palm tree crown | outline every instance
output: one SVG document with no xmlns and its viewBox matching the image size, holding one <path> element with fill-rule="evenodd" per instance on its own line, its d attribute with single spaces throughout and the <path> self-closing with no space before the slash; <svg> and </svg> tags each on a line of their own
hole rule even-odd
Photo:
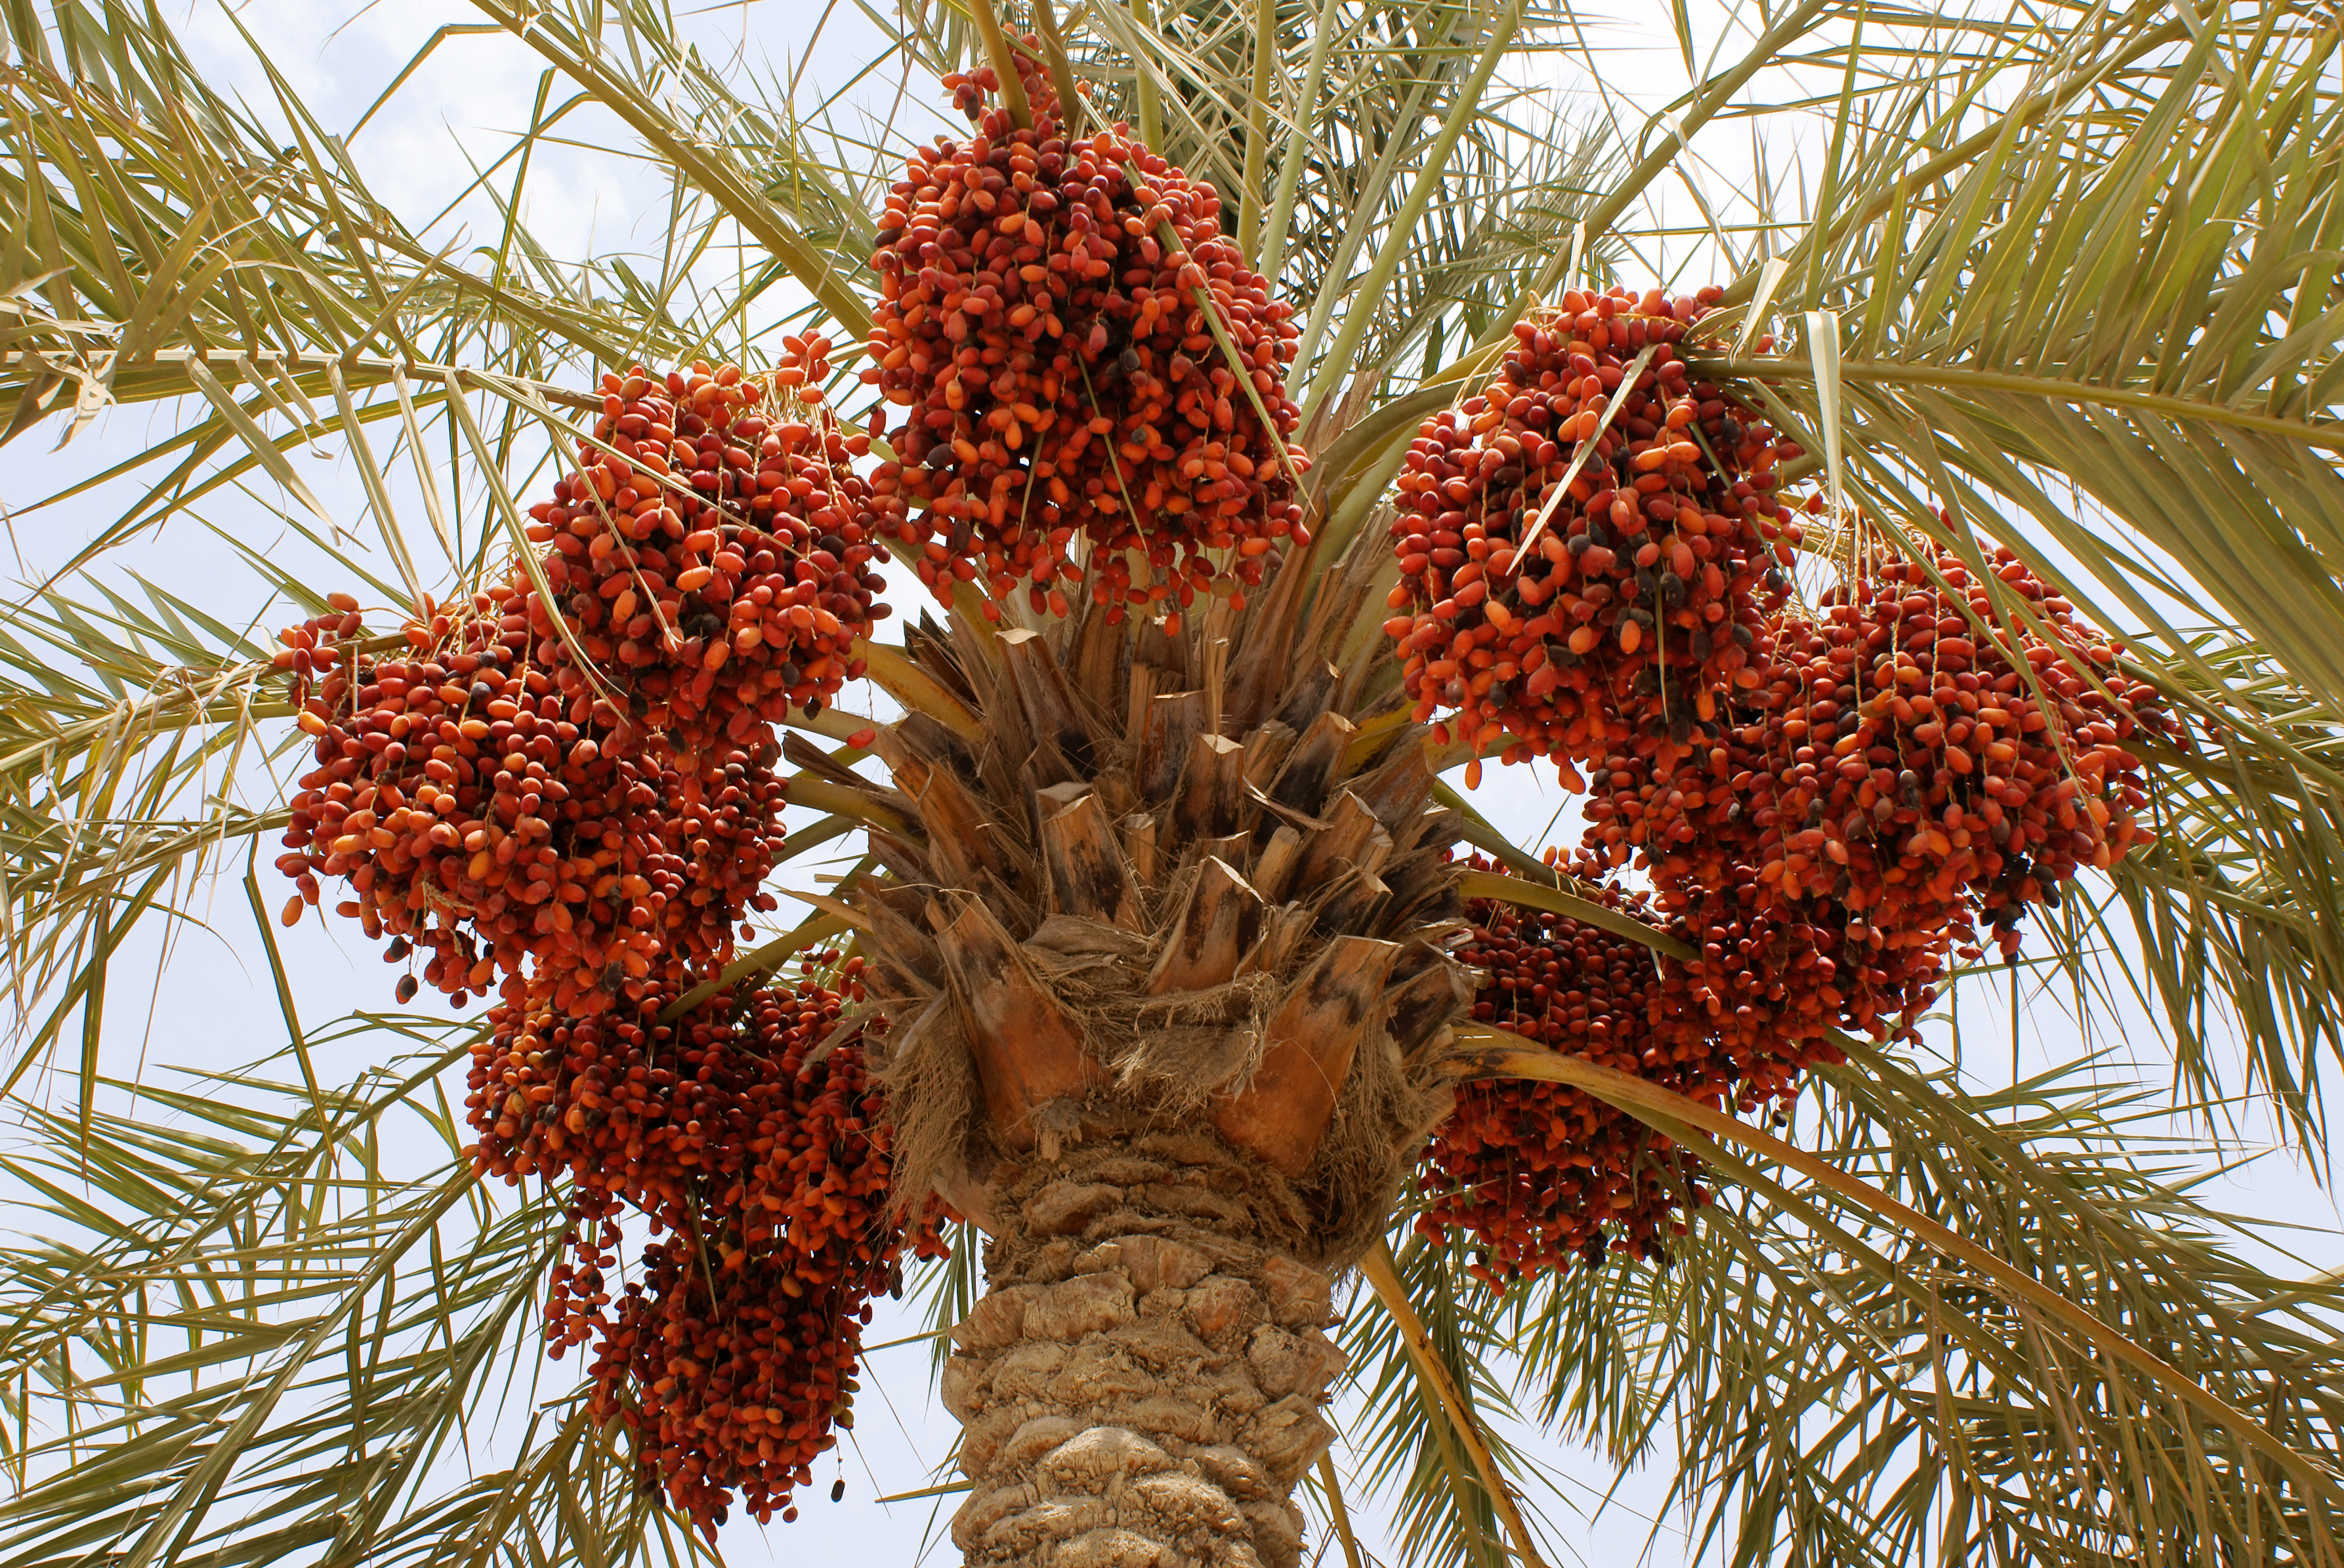
<svg viewBox="0 0 2344 1568">
<path fill-rule="evenodd" d="M 477 0 L 355 118 L 301 99 L 248 35 L 268 110 L 230 96 L 152 10 L 26 0 L 6 6 L 1 441 L 150 404 L 149 444 L 14 513 L 17 528 L 134 498 L 13 599 L 0 661 L 12 1178 L 35 1214 L 0 1269 L 8 1563 L 601 1562 L 712 1553 L 732 1513 L 792 1521 L 853 1420 L 874 1306 L 910 1293 L 955 1420 L 952 1544 L 970 1563 L 1270 1563 L 1371 1554 L 1350 1506 L 1372 1496 L 1401 1562 L 1535 1564 L 1558 1551 L 1522 1426 L 1675 1465 L 1667 1495 L 1733 1562 L 2272 1562 L 2344 1560 L 2343 1292 L 2191 1191 L 2260 1117 L 2317 1161 L 2339 1029 L 2344 614 L 2334 18 L 2290 5 L 1897 13 L 1823 0 L 1672 26 L 1691 87 L 1650 116 L 1543 84 L 1604 63 L 1576 14 L 1516 0 L 974 0 L 870 15 L 894 102 L 718 67 L 660 5 Z M 545 69 L 532 123 L 481 176 L 501 228 L 466 255 L 369 194 L 349 138 L 417 74 L 450 70 L 473 32 L 524 45 Z M 106 1072 L 110 974 L 232 911 L 271 970 L 287 1049 L 193 1083 Z M 2086 1020 L 2153 1017 L 2187 1129 L 2080 1058 L 1994 1091 L 1935 1050 L 1941 1007 L 2007 985 L 2014 1054 L 2022 965 L 2066 980 Z M 607 114 L 672 189 L 660 256 L 552 254 L 520 222 L 532 158 Z M 266 608 L 141 578 L 127 547 L 237 492 L 207 547 L 265 586 Z M 304 1020 L 298 954 L 324 920 L 384 945 L 395 1005 Z M 1510 832 L 1500 784 L 1558 778 L 1581 836 Z M 252 525 L 261 497 L 323 561 L 289 567 Z M 356 488 L 321 498 L 295 457 L 340 452 Z M 1749 189 L 1717 176 L 1749 121 Z M 485 1421 L 526 1380 L 526 1420 Z"/>
</svg>

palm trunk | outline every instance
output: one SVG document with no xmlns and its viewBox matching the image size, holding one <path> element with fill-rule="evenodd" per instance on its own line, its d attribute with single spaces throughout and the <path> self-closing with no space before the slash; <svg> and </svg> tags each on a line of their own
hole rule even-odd
<svg viewBox="0 0 2344 1568">
<path fill-rule="evenodd" d="M 954 1332 L 956 1347 L 943 1377 L 944 1400 L 965 1426 L 960 1464 L 975 1486 L 952 1531 L 968 1563 L 1081 1568 L 1290 1568 L 1300 1560 L 1302 1518 L 1290 1492 L 1334 1436 L 1318 1409 L 1345 1358 L 1323 1332 L 1331 1320 L 1327 1276 L 1291 1257 L 1308 1223 L 1301 1207 L 1272 1170 L 1201 1132 L 1140 1132 L 1086 1142 L 996 1192 L 1001 1231 L 986 1247 L 989 1291 Z"/>
</svg>

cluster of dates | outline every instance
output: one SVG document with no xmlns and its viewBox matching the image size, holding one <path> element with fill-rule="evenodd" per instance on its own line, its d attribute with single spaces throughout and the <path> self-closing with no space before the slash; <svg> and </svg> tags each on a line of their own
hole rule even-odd
<svg viewBox="0 0 2344 1568">
<path fill-rule="evenodd" d="M 1424 423 L 1405 458 L 1391 541 L 1402 578 L 1389 594 L 1387 632 L 1396 639 L 1416 717 L 1509 761 L 1551 756 L 1569 771 L 1612 748 L 1614 726 L 1659 727 L 1681 742 L 1715 718 L 1721 698 L 1756 678 L 1769 609 L 1782 601 L 1793 512 L 1775 494 L 1778 464 L 1800 453 L 1749 408 L 1693 377 L 1679 347 L 1716 292 L 1673 300 L 1617 290 L 1591 297 L 1570 293 L 1556 315 L 1515 327 L 1516 345 L 1487 387 Z"/>
<path fill-rule="evenodd" d="M 1717 296 L 1632 297 L 1616 289 L 1517 328 L 1517 348 L 1484 392 L 1424 424 L 1409 455 L 1392 543 L 1401 573 L 1386 630 L 1398 641 L 1417 718 L 1508 761 L 1548 758 L 1585 801 L 1583 850 L 1571 867 L 1609 900 L 1613 869 L 1632 866 L 1650 881 L 1639 908 L 1692 956 L 1642 961 L 1642 984 L 1619 991 L 1620 939 L 1478 905 L 1475 957 L 1492 975 L 1477 1010 L 1501 1026 L 1747 1114 L 1794 1092 L 1807 1066 L 1835 1057 L 1834 1030 L 1882 1038 L 1910 1031 L 1959 960 L 2017 950 L 2019 922 L 2085 867 L 2108 868 L 2147 838 L 2142 760 L 2125 743 L 2171 726 L 2152 689 L 2121 672 L 2115 649 L 2007 550 L 1859 561 L 1812 608 L 1791 598 L 1784 571 L 1802 533 L 1775 475 L 1800 450 L 1716 387 L 1693 378 L 1678 348 Z M 1696 1186 L 1682 1160 L 1612 1113 L 1546 1084 L 1475 1085 L 1429 1158 L 1427 1227 L 1472 1231 L 1498 1279 L 1612 1248 L 1650 1252 Z"/>
<path fill-rule="evenodd" d="M 825 401 L 831 343 L 817 334 L 785 337 L 782 364 L 762 378 L 728 365 L 655 375 L 640 367 L 604 379 L 603 410 L 550 500 L 530 508 L 530 540 L 547 547 L 542 574 L 576 635 L 543 650 L 543 662 L 559 689 L 576 698 L 600 696 L 597 671 L 608 669 L 637 721 L 686 758 L 745 743 L 796 708 L 813 712 L 863 669 L 852 644 L 882 617 L 884 512 L 854 463 L 870 451 L 870 437 L 843 429 Z"/>
<path fill-rule="evenodd" d="M 873 263 L 880 287 L 865 377 L 904 417 L 888 437 L 898 459 L 878 468 L 872 483 L 920 578 L 948 603 L 955 580 L 978 581 L 997 599 L 1023 586 L 1036 611 L 1066 612 L 1068 588 L 1081 584 L 1118 619 L 1127 609 L 1171 618 L 1218 586 L 1240 594 L 1308 538 L 1293 485 L 1306 460 L 1287 443 L 1300 417 L 1284 385 L 1298 336 L 1289 311 L 1221 232 L 1219 196 L 1113 126 L 1081 138 L 1066 135 L 1047 75 L 1021 59 L 1032 124 L 1020 126 L 994 99 L 993 68 L 944 78 L 975 126 L 972 136 L 920 148 L 886 199 Z"/>
<path fill-rule="evenodd" d="M 870 1297 L 900 1287 L 899 1255 L 940 1256 L 942 1211 L 931 1209 L 908 1234 L 893 1210 L 885 1102 L 864 1063 L 864 1030 L 883 1023 L 845 1016 L 861 999 L 858 959 L 831 977 L 715 996 L 668 1023 L 662 996 L 631 1016 L 571 1019 L 547 1009 L 500 1011 L 490 1039 L 475 1049 L 470 1079 L 480 1165 L 495 1175 L 567 1172 L 574 1192 L 568 1259 L 554 1268 L 545 1313 L 551 1353 L 589 1344 L 594 1413 L 628 1425 L 642 1468 L 678 1510 L 710 1530 L 723 1521 L 735 1496 L 754 1518 L 796 1517 L 793 1499 L 849 1413 Z M 633 1279 L 614 1282 L 624 1212 L 645 1213 L 654 1232 Z"/>
<path fill-rule="evenodd" d="M 1428 1237 L 1459 1227 L 1473 1234 L 1479 1256 L 1468 1267 L 1492 1285 L 1601 1259 L 1609 1249 L 1657 1257 L 1677 1227 L 1672 1211 L 1707 1201 L 1692 1161 L 1665 1137 L 1586 1091 L 1561 1083 L 1522 1081 L 1462 1086 L 1454 1112 L 1436 1131 L 1422 1158 L 1426 1203 L 1417 1223 Z M 1700 1095 L 1731 1069 L 1704 1051 L 1701 1036 L 1672 1038 L 1665 1025 L 1674 995 L 1648 948 L 1601 926 L 1499 900 L 1476 900 L 1468 907 L 1473 939 L 1457 956 L 1486 977 L 1470 1014 L 1475 1021 L 1518 1034 L 1582 1060 Z M 1621 912 L 1649 920 L 1649 901 L 1606 887 L 1601 901 Z M 1571 869 L 1591 876 L 1598 868 L 1583 863 Z"/>
<path fill-rule="evenodd" d="M 583 694 L 566 697 L 545 666 L 546 647 L 560 643 L 541 600 L 517 566 L 508 579 L 480 593 L 459 621 L 442 611 L 398 639 L 369 639 L 354 601 L 338 594 L 334 609 L 281 634 L 301 729 L 314 738 L 313 768 L 298 779 L 278 865 L 298 885 L 283 913 L 288 925 L 324 896 L 323 879 L 341 879 L 349 893 L 336 907 L 410 970 L 397 987 L 402 1003 L 428 983 L 460 1007 L 470 997 L 533 988 L 566 1011 L 591 1012 L 635 997 L 681 966 L 724 960 L 742 911 L 774 906 L 758 888 L 782 850 L 783 782 L 769 770 L 767 745 L 686 756 L 657 744 L 642 722 Z"/>
<path fill-rule="evenodd" d="M 710 1532 L 738 1496 L 755 1516 L 784 1513 L 846 1411 L 870 1292 L 889 1286 L 907 1236 L 891 1209 L 884 1102 L 864 1068 L 854 960 L 832 979 L 678 1003 L 732 959 L 743 919 L 776 902 L 761 886 L 783 849 L 776 723 L 793 708 L 814 712 L 862 668 L 852 645 L 876 618 L 883 510 L 854 467 L 870 438 L 841 430 L 823 398 L 829 344 L 818 336 L 788 338 L 783 364 L 760 378 L 730 365 L 605 375 L 601 414 L 525 528 L 530 548 L 467 605 L 426 607 L 394 637 L 369 638 L 354 598 L 286 631 L 279 660 L 317 764 L 299 782 L 280 867 L 297 880 L 288 924 L 340 878 L 338 909 L 409 968 L 397 991 L 499 998 L 474 1055 L 466 1109 L 483 1174 L 568 1180 L 572 1203 L 569 1251 L 548 1292 L 550 1349 L 591 1343 L 594 1410 L 630 1424 L 645 1479 Z M 623 1216 L 647 1215 L 654 1231 L 636 1276 L 614 1292 Z M 932 1214 L 907 1241 L 923 1256 L 941 1246 Z"/>
</svg>

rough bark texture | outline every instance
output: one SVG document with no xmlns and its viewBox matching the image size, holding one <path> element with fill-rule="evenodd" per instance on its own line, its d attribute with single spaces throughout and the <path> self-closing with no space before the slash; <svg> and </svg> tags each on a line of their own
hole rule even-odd
<svg viewBox="0 0 2344 1568">
<path fill-rule="evenodd" d="M 1331 1319 L 1327 1276 L 1290 1257 L 1307 1233 L 1308 1216 L 1276 1172 L 1202 1132 L 1140 1132 L 1090 1141 L 997 1189 L 994 1207 L 1005 1228 L 986 1247 L 990 1291 L 955 1331 L 955 1350 L 943 1375 L 944 1400 L 965 1426 L 960 1463 L 975 1485 L 952 1532 L 969 1563 L 1060 1568 L 1292 1568 L 1300 1562 L 1302 1517 L 1289 1494 L 1334 1435 L 1318 1409 L 1345 1359 L 1324 1332 Z"/>
</svg>

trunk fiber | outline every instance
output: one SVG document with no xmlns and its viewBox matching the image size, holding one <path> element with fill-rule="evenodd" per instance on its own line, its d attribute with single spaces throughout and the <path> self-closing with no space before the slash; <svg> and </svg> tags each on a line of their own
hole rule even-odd
<svg viewBox="0 0 2344 1568">
<path fill-rule="evenodd" d="M 942 1384 L 945 1402 L 965 1425 L 960 1463 L 975 1487 L 953 1524 L 968 1564 L 1070 1568 L 1289 1568 L 1300 1561 L 1302 1517 L 1289 1494 L 1334 1435 L 1318 1411 L 1345 1358 L 1323 1332 L 1332 1321 L 1327 1276 L 1295 1261 L 1308 1221 L 1282 1179 L 1263 1161 L 1238 1153 L 1209 1133 L 1140 1131 L 1088 1140 L 993 1190 L 1000 1232 L 987 1246 L 988 1291 L 960 1326 Z"/>
</svg>

